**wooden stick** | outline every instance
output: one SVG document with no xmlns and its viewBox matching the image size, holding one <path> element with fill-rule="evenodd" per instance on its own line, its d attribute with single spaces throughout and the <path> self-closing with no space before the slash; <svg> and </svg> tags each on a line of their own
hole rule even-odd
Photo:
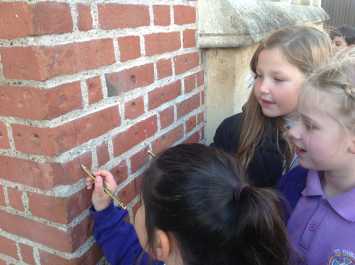
<svg viewBox="0 0 355 265">
<path fill-rule="evenodd" d="M 106 194 L 115 202 L 123 209 L 126 210 L 127 207 L 124 205 L 122 201 L 121 201 L 115 196 L 113 194 L 105 185 L 105 182 L 103 188 L 103 189 Z M 94 182 L 96 179 L 95 175 L 90 172 L 83 164 L 80 164 L 81 168 L 85 173 L 88 177 L 89 176 Z"/>
</svg>

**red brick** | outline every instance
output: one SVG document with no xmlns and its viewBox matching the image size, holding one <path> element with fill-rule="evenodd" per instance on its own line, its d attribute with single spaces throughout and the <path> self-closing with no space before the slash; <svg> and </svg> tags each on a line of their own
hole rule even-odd
<svg viewBox="0 0 355 265">
<path fill-rule="evenodd" d="M 3 206 L 5 205 L 5 200 L 4 189 L 0 184 L 0 205 Z"/>
<path fill-rule="evenodd" d="M 196 75 L 194 74 L 192 75 L 188 75 L 190 76 L 185 77 L 184 82 L 184 89 L 185 93 L 187 93 L 193 90 L 196 86 Z"/>
<path fill-rule="evenodd" d="M 190 143 L 188 144 L 194 143 L 198 143 L 200 140 L 200 132 L 198 132 L 200 131 L 196 132 L 187 139 L 186 138 L 185 143 Z"/>
<path fill-rule="evenodd" d="M 22 199 L 22 191 L 21 191 L 17 189 L 11 188 L 9 186 L 8 191 L 9 202 L 10 206 L 20 211 L 24 211 L 24 207 Z"/>
<path fill-rule="evenodd" d="M 191 24 L 196 22 L 196 13 L 195 8 L 191 6 L 177 5 L 178 6 L 174 6 L 174 23 L 179 25 L 186 24 Z"/>
<path fill-rule="evenodd" d="M 91 152 L 87 152 L 71 161 L 62 164 L 56 163 L 41 163 L 12 157 L 0 156 L 0 178 L 10 181 L 45 190 L 50 189 L 58 185 L 67 185 L 75 183 L 84 176 L 79 164 L 83 164 L 90 168 L 91 166 Z"/>
<path fill-rule="evenodd" d="M 0 228 L 9 233 L 17 235 L 28 239 L 45 245 L 51 248 L 57 249 L 57 250 L 70 252 L 75 249 L 72 242 L 70 232 L 66 232 L 50 226 L 13 214 L 2 211 L 0 211 Z"/>
<path fill-rule="evenodd" d="M 198 66 L 199 62 L 199 54 L 197 53 L 191 53 L 187 54 L 181 55 L 174 57 L 175 67 L 175 72 L 176 74 L 180 74 L 185 72 L 193 68 Z"/>
<path fill-rule="evenodd" d="M 174 121 L 174 107 L 172 106 L 164 110 L 159 113 L 160 121 L 160 125 L 161 129 L 163 129 L 167 127 L 173 123 Z"/>
<path fill-rule="evenodd" d="M 134 119 L 138 117 L 144 113 L 144 100 L 142 96 L 137 98 L 136 98 L 129 101 L 125 103 L 125 118 L 128 119 Z"/>
<path fill-rule="evenodd" d="M 12 39 L 27 36 L 33 34 L 34 31 L 32 21 L 33 17 L 30 6 L 24 2 L 9 3 L 3 2 L 5 3 L 0 3 L 0 39 Z"/>
<path fill-rule="evenodd" d="M 186 133 L 187 133 L 193 130 L 196 126 L 196 117 L 195 115 L 191 117 L 186 121 L 185 125 L 186 127 Z"/>
<path fill-rule="evenodd" d="M 85 189 L 74 194 L 69 197 L 54 197 L 48 196 L 41 194 L 29 192 L 28 194 L 29 200 L 29 206 L 31 213 L 35 216 L 37 216 L 57 223 L 66 224 L 70 223 L 73 219 L 75 217 L 83 212 L 84 210 L 89 208 L 91 204 L 91 192 Z"/>
<path fill-rule="evenodd" d="M 99 261 L 102 256 L 102 254 L 100 250 L 97 245 L 93 245 L 90 249 L 81 256 L 77 258 L 71 259 L 69 260 L 41 250 L 39 252 L 40 260 L 41 264 L 60 265 L 83 265 L 81 264 L 90 265 L 96 265 Z"/>
<path fill-rule="evenodd" d="M 201 71 L 196 74 L 197 84 L 198 87 L 204 84 L 204 71 Z"/>
<path fill-rule="evenodd" d="M 147 35 L 144 36 L 145 40 L 145 45 L 146 55 L 150 56 L 153 55 L 160 54 L 168 52 L 176 51 L 176 50 L 180 49 L 181 45 L 180 38 L 180 33 L 178 32 L 169 32 L 165 33 L 155 33 Z"/>
<path fill-rule="evenodd" d="M 7 129 L 4 123 L 0 122 L 0 149 L 6 149 L 10 147 L 9 140 L 8 136 Z M 2 114 L 1 109 L 1 104 L 0 107 L 0 111 Z M 0 102 L 1 100 L 1 94 L 0 96 Z"/>
<path fill-rule="evenodd" d="M 27 263 L 28 264 L 36 264 L 35 260 L 33 256 L 33 248 L 30 246 L 23 244 L 20 243 L 20 250 L 23 261 Z"/>
<path fill-rule="evenodd" d="M 131 171 L 132 175 L 134 173 L 142 167 L 146 163 L 148 155 L 148 148 L 144 148 L 135 154 L 130 158 L 131 164 Z"/>
<path fill-rule="evenodd" d="M 107 143 L 102 143 L 102 144 L 96 147 L 96 150 L 98 162 L 99 167 L 103 166 L 105 164 L 110 160 L 108 147 Z"/>
<path fill-rule="evenodd" d="M 200 94 L 197 94 L 185 100 L 177 105 L 177 117 L 179 118 L 187 114 L 200 106 Z"/>
<path fill-rule="evenodd" d="M 86 116 L 84 117 L 54 128 L 44 128 L 32 127 L 25 125 L 12 125 L 16 149 L 22 152 L 34 154 L 53 155 L 57 155 L 72 148 L 101 135 L 119 126 L 120 124 L 120 119 L 117 106 L 114 106 Z"/>
<path fill-rule="evenodd" d="M 134 28 L 142 26 L 149 26 L 150 23 L 149 10 L 148 6 L 143 5 L 139 5 L 119 4 L 112 3 L 112 4 L 98 4 L 99 24 L 102 29 L 113 29 L 130 28 Z"/>
<path fill-rule="evenodd" d="M 139 36 L 126 36 L 128 37 L 123 37 L 118 39 L 118 43 L 120 51 L 120 61 L 123 62 L 140 57 L 141 56 L 140 45 L 140 40 Z"/>
<path fill-rule="evenodd" d="M 187 48 L 196 47 L 196 40 L 195 33 L 196 35 L 196 30 L 192 30 L 188 29 L 183 31 L 183 48 Z"/>
<path fill-rule="evenodd" d="M 135 124 L 124 132 L 123 132 L 116 136 L 113 140 L 114 154 L 119 155 L 125 152 L 134 146 L 142 142 L 146 139 L 152 136 L 156 133 L 157 129 L 157 116 L 153 116 L 146 119 Z"/>
<path fill-rule="evenodd" d="M 92 18 L 91 13 L 90 6 L 85 4 L 77 4 L 78 18 L 78 29 L 82 31 L 87 31 L 91 29 L 92 29 Z"/>
<path fill-rule="evenodd" d="M 161 79 L 172 75 L 172 64 L 171 59 L 162 59 L 157 62 L 157 67 L 158 79 Z"/>
<path fill-rule="evenodd" d="M 95 77 L 87 80 L 88 95 L 89 99 L 89 103 L 92 104 L 97 102 L 103 99 L 103 95 L 100 77 Z"/>
<path fill-rule="evenodd" d="M 128 167 L 126 161 L 121 161 L 119 164 L 112 169 L 111 168 L 111 172 L 115 178 L 115 179 L 118 184 L 122 182 L 127 179 L 128 175 Z"/>
<path fill-rule="evenodd" d="M 203 122 L 204 122 L 204 113 L 202 112 L 198 114 L 197 123 L 199 124 Z"/>
<path fill-rule="evenodd" d="M 8 265 L 8 263 L 4 260 L 0 259 L 0 265 Z"/>
<path fill-rule="evenodd" d="M 50 89 L 41 89 L 29 87 L 0 86 L 0 112 L 3 115 L 22 118 L 39 120 L 46 119 L 52 119 L 75 109 L 78 109 L 82 107 L 80 84 L 78 81 L 73 83 L 66 84 Z"/>
<path fill-rule="evenodd" d="M 16 242 L 14 241 L 1 236 L 0 237 L 0 253 L 3 254 L 10 256 L 16 259 L 18 258 L 17 253 L 17 251 Z"/>
<path fill-rule="evenodd" d="M 33 5 L 32 9 L 33 15 L 33 23 L 34 31 L 35 35 L 40 35 L 58 33 L 62 33 L 71 32 L 73 28 L 73 22 L 71 16 L 69 5 L 65 3 L 47 2 L 40 2 Z"/>
<path fill-rule="evenodd" d="M 106 80 L 107 86 L 109 90 L 109 96 L 116 96 L 136 88 L 146 86 L 152 84 L 154 81 L 154 71 L 153 64 L 148 64 L 144 65 L 135 67 L 116 73 L 106 74 Z"/>
<path fill-rule="evenodd" d="M 135 181 L 134 180 L 131 182 L 122 189 L 118 194 L 118 196 L 122 202 L 126 205 L 130 202 L 138 195 L 139 195 L 139 191 L 137 189 Z"/>
<path fill-rule="evenodd" d="M 156 140 L 155 141 L 153 144 L 153 151 L 154 153 L 158 153 L 173 145 L 175 142 L 182 138 L 184 134 L 184 130 L 182 125 L 180 125 L 180 126 L 166 133 Z"/>
<path fill-rule="evenodd" d="M 175 81 L 175 82 L 159 88 L 154 89 L 153 91 L 149 92 L 148 97 L 149 102 L 148 105 L 149 110 L 153 109 L 160 106 L 161 105 L 178 97 L 181 93 L 181 82 L 182 81 L 179 80 Z"/>
<path fill-rule="evenodd" d="M 113 41 L 110 39 L 101 39 L 84 42 L 53 46 L 40 46 L 18 47 L 9 47 L 0 49 L 3 66 L 4 76 L 9 79 L 16 79 L 37 80 L 42 81 L 47 80 L 56 76 L 72 74 L 86 70 L 93 69 L 103 66 L 113 64 L 115 61 L 113 46 Z"/>
<path fill-rule="evenodd" d="M 170 20 L 170 6 L 164 5 L 155 5 L 153 6 L 154 20 L 154 25 L 165 26 L 166 26 L 170 25 L 171 21 Z"/>
</svg>

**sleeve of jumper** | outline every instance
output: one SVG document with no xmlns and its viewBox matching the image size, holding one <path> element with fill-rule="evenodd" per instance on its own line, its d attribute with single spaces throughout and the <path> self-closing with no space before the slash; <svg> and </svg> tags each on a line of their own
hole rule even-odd
<svg viewBox="0 0 355 265">
<path fill-rule="evenodd" d="M 131 265 L 135 264 L 140 265 L 146 265 L 151 264 L 156 265 L 160 265 L 164 264 L 158 261 L 154 261 L 151 263 L 148 255 L 141 246 L 134 228 L 132 224 L 126 222 L 124 218 L 128 215 L 127 211 L 117 207 L 112 204 L 104 210 L 98 212 L 91 208 L 90 212 L 94 222 L 94 231 L 93 231 L 95 240 L 102 250 L 108 262 L 112 265 Z"/>
</svg>

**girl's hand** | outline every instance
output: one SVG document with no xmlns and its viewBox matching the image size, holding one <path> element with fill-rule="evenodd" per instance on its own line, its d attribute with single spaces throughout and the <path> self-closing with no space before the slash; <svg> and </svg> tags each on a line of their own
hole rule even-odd
<svg viewBox="0 0 355 265">
<path fill-rule="evenodd" d="M 93 206 L 96 211 L 100 211 L 105 209 L 109 206 L 111 202 L 111 198 L 104 192 L 104 186 L 112 192 L 116 191 L 117 185 L 117 184 L 113 176 L 109 171 L 105 170 L 102 170 L 95 173 L 96 178 L 95 183 L 90 177 L 86 178 L 86 187 L 88 190 L 93 189 L 92 198 L 91 198 Z"/>
</svg>

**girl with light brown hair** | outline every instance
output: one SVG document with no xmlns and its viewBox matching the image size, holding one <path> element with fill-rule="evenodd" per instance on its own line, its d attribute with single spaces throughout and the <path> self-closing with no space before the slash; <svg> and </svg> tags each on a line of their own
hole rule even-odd
<svg viewBox="0 0 355 265">
<path fill-rule="evenodd" d="M 255 78 L 252 92 L 243 108 L 243 112 L 227 118 L 221 123 L 216 131 L 212 145 L 234 155 L 246 172 L 250 183 L 256 186 L 267 187 L 274 187 L 283 173 L 289 169 L 294 156 L 293 150 L 283 136 L 287 129 L 288 124 L 285 118 L 296 110 L 298 94 L 306 76 L 310 74 L 315 67 L 325 62 L 332 52 L 332 47 L 330 37 L 326 32 L 311 26 L 293 26 L 275 31 L 258 46 L 250 62 L 250 66 Z"/>
</svg>

